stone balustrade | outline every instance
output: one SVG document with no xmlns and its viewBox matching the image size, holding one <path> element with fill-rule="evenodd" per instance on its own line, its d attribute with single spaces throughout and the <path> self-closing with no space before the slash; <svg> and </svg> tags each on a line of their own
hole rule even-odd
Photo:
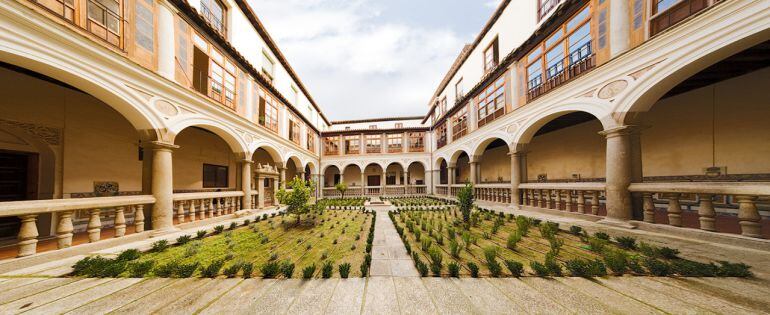
<svg viewBox="0 0 770 315">
<path fill-rule="evenodd" d="M 406 194 L 409 195 L 418 195 L 427 194 L 427 186 L 423 185 L 411 185 L 406 187 Z"/>
<path fill-rule="evenodd" d="M 438 195 L 447 196 L 449 191 L 448 186 L 449 185 L 436 185 L 436 194 Z"/>
<path fill-rule="evenodd" d="M 20 217 L 21 224 L 18 236 L 18 257 L 30 256 L 37 252 L 38 235 L 37 219 L 40 214 L 52 214 L 56 222 L 55 231 L 59 249 L 71 247 L 74 233 L 73 216 L 77 213 L 87 213 L 88 221 L 86 229 L 88 236 L 89 242 L 96 242 L 100 240 L 103 226 L 101 218 L 102 212 L 114 211 L 114 223 L 115 237 L 121 237 L 125 235 L 126 229 L 126 214 L 134 214 L 133 224 L 137 233 L 144 231 L 144 206 L 155 203 L 155 198 L 150 195 L 142 195 L 138 196 L 124 196 L 66 199 L 39 200 L 4 202 L 0 203 L 0 217 Z"/>
<path fill-rule="evenodd" d="M 585 214 L 600 215 L 601 202 L 602 196 L 605 190 L 605 183 L 597 182 L 582 182 L 578 183 L 523 183 L 518 186 L 522 195 L 521 201 L 522 205 L 536 208 L 547 209 L 553 209 L 580 213 Z"/>
<path fill-rule="evenodd" d="M 506 183 L 498 183 L 494 184 L 478 184 L 474 185 L 474 195 L 476 200 L 493 202 L 502 203 L 510 203 L 512 198 L 511 197 L 511 185 Z"/>
<path fill-rule="evenodd" d="M 193 222 L 197 220 L 201 220 L 234 213 L 241 209 L 241 202 L 244 192 L 240 191 L 227 191 L 225 192 L 207 192 L 185 193 L 177 193 L 173 195 L 174 206 L 177 224 L 184 223 L 188 221 Z"/>
<path fill-rule="evenodd" d="M 406 193 L 406 187 L 401 185 L 396 185 L 392 186 L 385 186 L 384 189 L 384 195 L 392 196 L 396 196 L 405 195 Z"/>
<path fill-rule="evenodd" d="M 326 198 L 332 198 L 339 197 L 342 195 L 341 194 L 336 188 L 332 187 L 325 187 L 321 190 L 323 191 L 323 197 Z"/>
<path fill-rule="evenodd" d="M 382 191 L 382 187 L 380 186 L 366 186 L 364 189 L 365 195 L 368 196 L 377 196 L 381 195 Z"/>
<path fill-rule="evenodd" d="M 679 227 L 683 226 L 682 213 L 682 206 L 683 200 L 694 204 L 697 210 L 700 229 L 708 231 L 716 231 L 717 212 L 730 209 L 734 209 L 737 203 L 737 215 L 741 235 L 758 238 L 762 237 L 760 222 L 762 218 L 759 212 L 758 203 L 770 203 L 770 183 L 734 182 L 656 182 L 654 183 L 633 183 L 628 187 L 631 192 L 641 194 L 644 214 L 643 220 L 648 223 L 655 223 L 656 202 L 663 202 L 669 225 Z"/>
</svg>

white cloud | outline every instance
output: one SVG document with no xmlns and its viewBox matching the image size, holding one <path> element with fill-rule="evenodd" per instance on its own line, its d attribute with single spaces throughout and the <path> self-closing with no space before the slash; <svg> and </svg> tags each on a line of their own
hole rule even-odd
<svg viewBox="0 0 770 315">
<path fill-rule="evenodd" d="M 249 0 L 251 4 L 281 48 L 313 96 L 330 119 L 346 119 L 404 115 L 421 115 L 426 113 L 428 101 L 436 87 L 468 38 L 464 38 L 448 29 L 422 27 L 389 21 L 381 17 L 376 3 L 369 0 L 344 1 L 340 0 Z"/>
<path fill-rule="evenodd" d="M 498 7 L 502 1 L 503 0 L 488 0 L 484 5 L 487 7 L 494 9 Z"/>
</svg>

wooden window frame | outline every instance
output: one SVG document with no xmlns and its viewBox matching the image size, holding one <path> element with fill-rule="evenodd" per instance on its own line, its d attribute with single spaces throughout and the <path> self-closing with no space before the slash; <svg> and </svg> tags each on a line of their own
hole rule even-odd
<svg viewBox="0 0 770 315">
<path fill-rule="evenodd" d="M 506 86 L 508 83 L 508 78 L 504 75 L 502 75 L 479 93 L 475 98 L 477 123 L 477 127 L 480 128 L 489 123 L 505 115 L 508 103 L 508 93 Z M 498 100 L 502 97 L 502 105 L 497 109 Z"/>
<path fill-rule="evenodd" d="M 289 118 L 289 125 L 288 136 L 290 141 L 296 143 L 294 144 L 300 145 L 301 141 L 300 137 L 301 133 L 301 128 L 300 123 L 299 123 L 297 118 L 293 116 Z"/>
<path fill-rule="evenodd" d="M 387 136 L 387 140 L 388 152 L 391 153 L 398 153 L 403 152 L 403 134 L 388 134 Z"/>
<path fill-rule="evenodd" d="M 556 8 L 561 0 L 538 0 L 537 13 L 537 21 L 540 22 L 545 16 Z M 546 9 L 542 9 L 547 5 L 549 6 L 545 8 Z"/>
<path fill-rule="evenodd" d="M 228 7 L 222 1 L 218 0 L 201 0 L 200 3 L 201 14 L 206 21 L 211 25 L 213 29 L 221 33 L 223 36 L 227 34 L 227 19 Z M 222 11 L 222 16 L 216 17 L 207 4 L 210 3 L 217 5 Z"/>
<path fill-rule="evenodd" d="M 495 37 L 485 49 L 483 55 L 484 73 L 488 73 L 494 69 L 499 65 L 499 39 L 496 35 Z M 488 56 L 491 49 L 492 52 L 491 60 L 488 60 Z"/>
<path fill-rule="evenodd" d="M 353 135 L 351 136 L 344 136 L 343 141 L 344 145 L 345 155 L 356 155 L 361 153 L 361 139 L 359 135 Z M 355 148 L 355 150 L 350 150 L 351 146 Z"/>
<path fill-rule="evenodd" d="M 424 152 L 425 148 L 425 132 L 411 132 L 407 134 L 408 142 L 409 152 Z"/>
<path fill-rule="evenodd" d="M 111 1 L 117 2 L 118 8 L 117 7 L 118 12 L 114 12 L 108 8 L 99 1 L 95 0 L 86 0 L 86 7 L 85 19 L 86 23 L 86 30 L 110 44 L 119 48 L 122 48 L 125 31 L 125 14 L 126 10 L 124 6 L 125 0 L 108 0 Z M 91 10 L 92 4 L 103 11 L 102 21 L 99 21 L 91 17 Z M 111 16 L 117 20 L 117 26 L 119 29 L 115 33 L 107 24 L 107 19 Z"/>
<path fill-rule="evenodd" d="M 260 106 L 262 105 L 261 103 L 264 102 L 264 113 L 259 113 L 258 118 L 259 119 L 258 123 L 269 130 L 277 133 L 279 130 L 279 121 L 278 100 L 270 94 L 264 89 L 260 88 L 260 94 L 259 92 L 260 102 Z"/>
<path fill-rule="evenodd" d="M 230 167 L 226 166 L 204 163 L 202 171 L 202 188 L 229 188 L 229 168 Z M 215 179 L 213 179 L 214 183 L 212 184 L 211 180 L 207 181 L 207 168 L 217 168 L 214 172 Z M 220 184 L 219 171 L 224 170 L 225 175 L 223 180 L 225 181 Z"/>
<path fill-rule="evenodd" d="M 382 153 L 382 136 L 380 135 L 365 135 L 364 138 L 365 138 L 366 152 L 366 153 L 371 154 L 375 154 Z"/>
<path fill-rule="evenodd" d="M 312 152 L 316 151 L 315 150 L 315 144 L 316 142 L 315 135 L 312 131 L 308 130 L 306 133 L 306 149 Z"/>
<path fill-rule="evenodd" d="M 467 134 L 468 126 L 468 114 L 469 112 L 467 104 L 461 108 L 454 114 L 453 114 L 451 119 L 453 139 L 459 139 Z"/>
<path fill-rule="evenodd" d="M 330 156 L 335 155 L 339 155 L 340 151 L 339 149 L 340 145 L 340 140 L 341 140 L 339 136 L 333 136 L 331 137 L 324 137 L 324 155 L 328 155 Z"/>
<path fill-rule="evenodd" d="M 663 31 L 672 27 L 690 16 L 707 8 L 713 5 L 721 0 L 679 0 L 673 3 L 667 8 L 659 10 L 658 4 L 660 4 L 661 0 L 651 0 L 649 5 L 651 14 L 649 21 L 650 29 L 649 29 L 651 37 L 656 35 Z"/>
<path fill-rule="evenodd" d="M 437 134 L 436 138 L 437 148 L 440 148 L 448 144 L 447 124 L 448 123 L 444 122 L 437 126 L 436 129 L 436 134 Z"/>
<path fill-rule="evenodd" d="M 579 75 L 595 67 L 595 55 L 593 31 L 592 20 L 594 7 L 589 3 L 582 7 L 534 48 L 530 50 L 524 63 L 526 78 L 523 83 L 527 92 L 527 100 L 529 101 L 541 95 Z M 588 40 L 574 52 L 570 52 L 570 37 L 585 25 L 589 25 Z M 559 45 L 563 51 L 560 61 L 553 66 L 559 65 L 559 70 L 549 77 L 548 54 Z M 541 66 L 538 77 L 531 77 L 529 69 L 537 63 Z M 587 13 L 584 19 L 576 23 L 572 29 L 567 29 L 569 25 L 587 9 Z M 570 58 L 575 53 L 580 57 L 576 60 Z"/>
</svg>

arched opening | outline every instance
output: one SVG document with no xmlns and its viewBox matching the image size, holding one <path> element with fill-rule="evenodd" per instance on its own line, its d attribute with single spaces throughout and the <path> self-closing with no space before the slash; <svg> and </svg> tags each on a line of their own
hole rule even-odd
<svg viewBox="0 0 770 315">
<path fill-rule="evenodd" d="M 406 189 L 406 193 L 410 195 L 419 194 L 427 194 L 426 181 L 427 176 L 425 166 L 420 162 L 413 162 L 408 165 L 406 175 L 405 177 L 407 186 Z"/>
<path fill-rule="evenodd" d="M 348 185 L 348 191 L 347 195 L 361 195 L 363 190 L 364 185 L 363 172 L 359 166 L 355 164 L 349 164 L 343 168 L 343 172 L 342 181 Z"/>
<path fill-rule="evenodd" d="M 334 187 L 342 181 L 340 169 L 336 166 L 332 165 L 325 168 L 323 175 L 323 181 L 322 186 L 326 188 L 329 187 Z"/>
<path fill-rule="evenodd" d="M 482 144 L 479 148 L 477 155 L 478 163 L 478 175 L 477 182 L 480 184 L 487 184 L 510 183 L 511 179 L 511 168 L 510 151 L 506 142 L 502 139 L 496 138 L 497 139 L 488 140 L 486 145 Z"/>
<path fill-rule="evenodd" d="M 143 162 L 146 158 L 142 147 L 152 138 L 137 130 L 152 130 L 150 121 L 133 109 L 106 102 L 67 83 L 16 65 L 0 63 L 0 167 L 3 171 L 0 202 L 48 199 L 101 197 L 131 195 L 139 195 L 148 190 L 143 185 Z M 0 259 L 17 256 L 16 246 L 3 246 L 17 243 L 20 222 L 17 217 L 0 217 Z M 57 249 L 56 239 L 48 237 L 55 234 L 59 218 L 58 214 L 40 214 L 35 220 L 39 238 L 37 252 Z M 72 215 L 74 230 L 72 245 L 90 242 L 85 230 L 90 216 L 88 210 L 77 210 Z M 100 238 L 115 237 L 115 208 L 100 209 L 102 215 Z M 125 212 L 127 234 L 133 233 L 134 209 Z"/>
<path fill-rule="evenodd" d="M 237 186 L 238 158 L 225 140 L 213 132 L 201 127 L 188 127 L 181 131 L 175 138 L 175 144 L 180 147 L 173 152 L 173 167 L 174 193 L 229 191 L 236 190 Z"/>
<path fill-rule="evenodd" d="M 439 184 L 442 185 L 447 185 L 448 183 L 448 164 L 446 160 L 442 158 L 438 164 L 439 168 Z"/>
<path fill-rule="evenodd" d="M 463 151 L 459 155 L 455 161 L 455 168 L 453 176 L 454 176 L 454 184 L 461 184 L 470 183 L 470 157 L 467 153 Z"/>
<path fill-rule="evenodd" d="M 762 89 L 770 85 L 770 41 L 766 41 L 726 57 L 683 79 L 676 72 L 650 89 L 666 91 L 657 101 L 637 104 L 636 115 L 627 115 L 627 123 L 645 127 L 640 130 L 642 181 L 648 183 L 665 183 L 673 189 L 682 182 L 709 182 L 715 185 L 752 182 L 770 183 L 770 129 L 766 117 L 770 117 L 770 102 Z M 726 195 L 707 190 L 684 194 L 668 191 L 644 191 L 649 207 L 635 210 L 634 217 L 651 223 L 666 224 L 726 233 L 742 233 L 748 236 L 770 238 L 770 215 L 763 209 L 770 209 L 770 203 L 761 199 L 746 201 L 759 210 L 742 218 L 739 209 L 740 194 Z M 694 60 L 693 67 L 700 66 L 701 60 Z"/>
<path fill-rule="evenodd" d="M 378 164 L 373 163 L 368 165 L 364 168 L 362 179 L 363 184 L 365 188 L 365 194 L 370 195 L 377 195 L 381 194 L 381 187 L 385 186 L 385 173 L 383 167 Z"/>
<path fill-rule="evenodd" d="M 400 163 L 393 162 L 386 167 L 385 176 L 385 182 L 383 186 L 385 186 L 385 190 L 384 194 L 389 195 L 402 195 L 406 193 L 405 186 L 406 181 L 405 177 L 405 173 L 403 168 Z"/>
<path fill-rule="evenodd" d="M 285 174 L 287 181 L 291 181 L 293 178 L 298 177 L 304 178 L 305 176 L 301 161 L 296 157 L 291 157 L 285 163 L 286 167 Z"/>
</svg>

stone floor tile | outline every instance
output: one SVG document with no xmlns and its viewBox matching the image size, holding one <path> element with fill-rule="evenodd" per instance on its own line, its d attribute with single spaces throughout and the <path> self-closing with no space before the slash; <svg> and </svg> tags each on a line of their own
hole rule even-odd
<svg viewBox="0 0 770 315">
<path fill-rule="evenodd" d="M 27 314 L 51 314 L 62 313 L 79 307 L 90 302 L 112 294 L 116 292 L 140 282 L 142 279 L 128 278 L 130 279 L 116 279 L 112 281 L 105 282 L 96 286 L 90 288 L 43 305 L 24 312 Z"/>
<path fill-rule="evenodd" d="M 768 295 L 760 291 L 749 288 L 740 284 L 734 285 L 729 284 L 729 281 L 718 281 L 720 282 L 703 281 L 711 278 L 656 278 L 653 280 L 687 289 L 719 297 L 759 312 L 764 312 L 770 309 L 770 299 L 768 299 Z M 753 280 L 744 280 L 748 282 Z"/>
<path fill-rule="evenodd" d="M 391 275 L 395 277 L 419 277 L 419 273 L 414 266 L 414 262 L 410 259 L 399 259 L 397 260 L 390 260 Z"/>
<path fill-rule="evenodd" d="M 390 267 L 391 260 L 384 259 L 380 259 L 376 260 L 373 259 L 371 263 L 370 271 L 370 276 L 391 276 L 391 265 Z"/>
<path fill-rule="evenodd" d="M 268 291 L 258 299 L 257 299 L 253 309 L 249 310 L 249 313 L 256 314 L 285 314 L 289 307 L 294 301 L 307 283 L 307 281 L 296 279 L 286 279 L 279 281 Z"/>
<path fill-rule="evenodd" d="M 0 314 L 17 313 L 43 305 L 62 298 L 68 296 L 72 295 L 95 286 L 115 280 L 113 279 L 83 279 L 78 281 L 67 283 L 36 294 L 12 301 L 12 302 L 0 305 Z"/>
<path fill-rule="evenodd" d="M 24 278 L 3 278 L 4 281 L 0 283 L 0 287 L 1 286 L 4 292 L 18 287 L 27 285 L 45 280 L 48 280 L 48 278 L 40 277 L 28 278 Z"/>
<path fill-rule="evenodd" d="M 673 296 L 650 290 L 628 281 L 629 277 L 614 277 L 610 278 L 604 278 L 596 279 L 599 283 L 620 293 L 638 300 L 646 304 L 651 305 L 667 313 L 690 314 L 707 314 L 711 312 L 696 305 L 688 303 Z"/>
<path fill-rule="evenodd" d="M 318 280 L 307 281 L 303 281 L 303 287 L 301 292 L 294 300 L 287 312 L 289 314 L 323 314 L 327 305 L 333 294 L 336 286 L 340 279 L 316 279 Z"/>
<path fill-rule="evenodd" d="M 365 290 L 367 282 L 367 278 L 352 278 L 348 279 L 340 279 L 335 288 L 332 296 L 325 308 L 325 313 L 328 314 L 342 315 L 351 314 L 360 314 L 363 303 Z"/>
<path fill-rule="evenodd" d="M 222 295 L 238 285 L 244 279 L 204 279 L 205 283 L 178 299 L 158 310 L 158 313 L 165 314 L 191 314 L 205 307 L 213 301 L 217 299 Z"/>
<path fill-rule="evenodd" d="M 383 246 L 374 246 L 372 250 L 372 258 L 373 260 L 378 259 L 389 259 L 391 258 L 389 252 L 389 247 Z"/>
<path fill-rule="evenodd" d="M 239 283 L 239 284 L 210 304 L 204 309 L 199 311 L 199 314 L 235 314 L 252 313 L 258 306 L 257 304 L 264 294 L 273 289 L 273 286 L 279 281 L 272 279 L 246 279 Z"/>
<path fill-rule="evenodd" d="M 513 303 L 510 299 L 499 290 L 491 284 L 483 279 L 469 278 L 451 278 L 450 280 L 456 284 L 464 295 L 467 296 L 477 312 L 485 314 L 509 314 L 513 312 L 521 312 L 522 308 Z"/>
<path fill-rule="evenodd" d="M 608 314 L 612 313 L 612 309 L 598 300 L 594 299 L 588 295 L 584 294 L 565 286 L 554 279 L 535 277 L 526 277 L 520 279 L 525 283 L 549 298 L 556 300 L 567 308 L 578 313 L 589 314 Z"/>
<path fill-rule="evenodd" d="M 66 313 L 71 315 L 88 314 L 106 314 L 134 301 L 163 288 L 179 280 L 173 279 L 158 278 L 156 279 L 145 279 L 142 281 L 110 295 L 83 305 Z"/>
<path fill-rule="evenodd" d="M 471 314 L 476 313 L 470 300 L 466 295 L 462 293 L 460 288 L 450 279 L 444 278 L 435 278 L 428 277 L 420 279 L 435 302 L 434 306 L 439 314 Z"/>
<path fill-rule="evenodd" d="M 419 278 L 413 277 L 409 278 L 405 277 L 394 277 L 393 279 L 400 309 L 401 314 L 436 314 L 437 312 L 432 298 L 425 287 L 422 283 Z"/>
<path fill-rule="evenodd" d="M 600 301 L 604 304 L 610 306 L 616 313 L 635 314 L 662 314 L 663 312 L 627 296 L 621 294 L 615 291 L 600 285 L 590 280 L 583 278 L 564 277 L 562 278 L 556 278 L 556 280 L 572 289 L 574 289 L 593 298 L 598 301 Z"/>
<path fill-rule="evenodd" d="M 708 309 L 716 313 L 729 314 L 749 313 L 750 310 L 727 301 L 715 296 L 694 292 L 688 289 L 683 289 L 679 287 L 663 283 L 647 277 L 634 277 L 629 280 L 634 283 L 654 291 L 674 296 L 681 299 L 685 300 L 689 303 L 695 303 L 700 307 Z"/>
<path fill-rule="evenodd" d="M 50 279 L 32 278 L 34 281 L 25 281 L 13 282 L 19 284 L 16 287 L 7 289 L 3 288 L 0 292 L 0 304 L 5 304 L 16 300 L 43 292 L 61 286 L 77 281 L 80 279 L 72 278 L 58 278 Z"/>
<path fill-rule="evenodd" d="M 362 314 L 398 314 L 399 312 L 398 300 L 396 294 L 393 278 L 389 277 L 370 277 L 367 282 L 365 297 Z"/>
<path fill-rule="evenodd" d="M 552 314 L 557 313 L 561 314 L 568 313 L 569 310 L 555 300 L 541 293 L 523 282 L 517 278 L 491 278 L 486 280 L 499 289 L 504 294 L 516 304 L 524 309 L 527 313 L 534 314 Z"/>
<path fill-rule="evenodd" d="M 181 279 L 132 302 L 127 304 L 120 308 L 113 311 L 112 314 L 143 314 L 155 312 L 179 299 L 183 296 L 194 290 L 198 287 L 206 283 L 208 279 L 188 278 L 186 279 Z"/>
</svg>

